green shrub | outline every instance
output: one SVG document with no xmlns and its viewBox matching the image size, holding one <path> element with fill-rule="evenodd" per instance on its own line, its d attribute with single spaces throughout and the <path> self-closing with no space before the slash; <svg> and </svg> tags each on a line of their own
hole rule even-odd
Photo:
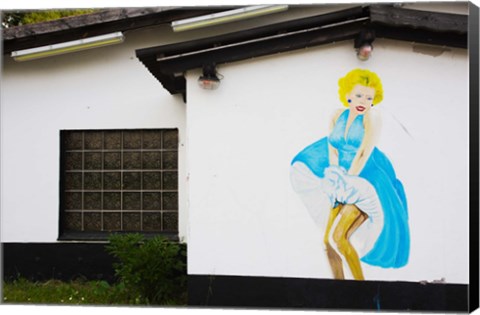
<svg viewBox="0 0 480 315">
<path fill-rule="evenodd" d="M 170 241 L 162 236 L 157 236 L 151 239 L 146 239 L 142 234 L 114 234 L 109 239 L 110 243 L 106 247 L 108 252 L 115 257 L 117 261 L 113 265 L 116 275 L 125 286 L 125 288 L 130 296 L 149 304 L 177 305 L 186 303 L 186 252 L 184 246 L 178 243 Z"/>
</svg>

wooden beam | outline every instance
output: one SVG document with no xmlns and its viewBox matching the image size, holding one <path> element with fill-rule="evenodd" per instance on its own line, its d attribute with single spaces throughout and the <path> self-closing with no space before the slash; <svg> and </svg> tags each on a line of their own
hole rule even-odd
<svg viewBox="0 0 480 315">
<path fill-rule="evenodd" d="M 7 41 L 17 39 L 17 40 L 23 38 L 61 31 L 105 23 L 113 22 L 124 19 L 132 19 L 160 13 L 176 9 L 175 7 L 167 8 L 158 7 L 160 8 L 131 8 L 122 9 L 118 8 L 112 9 L 102 10 L 88 14 L 67 17 L 55 20 L 7 28 L 3 30 L 3 40 Z"/>
<path fill-rule="evenodd" d="M 433 32 L 444 32 L 462 34 L 466 34 L 468 31 L 468 16 L 466 15 L 424 11 L 400 8 L 384 5 L 372 5 L 370 8 L 370 14 L 371 22 L 373 23 L 395 28 L 396 27 L 404 29 L 421 29 Z"/>
<path fill-rule="evenodd" d="M 468 48 L 468 16 L 464 15 L 424 11 L 408 9 L 398 8 L 391 6 L 372 5 L 370 8 L 370 16 L 372 27 L 375 29 L 377 38 L 386 38 L 435 45 L 447 46 L 459 48 Z"/>
<path fill-rule="evenodd" d="M 224 47 L 210 51 L 202 51 L 194 54 L 179 56 L 178 58 L 159 60 L 153 63 L 153 59 L 146 60 L 145 58 L 141 61 L 171 94 L 184 93 L 186 88 L 183 73 L 190 69 L 200 68 L 207 64 L 222 64 L 257 57 L 299 49 L 321 45 L 355 38 L 361 29 L 365 28 L 366 22 L 360 21 L 329 28 L 309 30 L 304 32 L 286 34 L 276 37 L 269 37 L 262 40 L 253 41 Z M 352 46 L 352 55 L 354 54 L 353 45 Z M 179 76 L 175 74 L 183 74 Z"/>
<path fill-rule="evenodd" d="M 468 48 L 468 33 L 462 34 L 446 32 L 441 33 L 437 32 L 432 32 L 420 29 L 413 30 L 408 28 L 392 27 L 386 26 L 372 25 L 372 28 L 375 30 L 377 38 L 384 38 L 425 44 L 461 48 L 465 49 Z"/>
<path fill-rule="evenodd" d="M 207 64 L 220 64 L 237 61 L 330 43 L 355 38 L 360 32 L 366 28 L 374 29 L 377 38 L 386 38 L 438 45 L 467 48 L 468 16 L 397 8 L 390 5 L 374 5 L 367 7 L 358 7 L 313 17 L 280 23 L 213 37 L 185 42 L 142 49 L 136 51 L 137 56 L 171 94 L 185 93 L 185 82 L 182 74 L 189 69 L 200 68 Z"/>
<path fill-rule="evenodd" d="M 296 20 L 283 22 L 255 28 L 235 32 L 212 37 L 160 46 L 137 50 L 136 53 L 139 58 L 145 55 L 155 54 L 160 55 L 165 57 L 180 54 L 216 47 L 229 45 L 235 43 L 246 41 L 259 38 L 271 36 L 283 33 L 298 31 L 336 23 L 338 23 L 361 18 L 368 17 L 368 9 L 361 7 L 355 7 L 339 11 Z"/>
<path fill-rule="evenodd" d="M 205 64 L 212 63 L 219 64 L 298 49 L 354 38 L 363 27 L 368 16 L 368 10 L 362 7 L 356 7 L 327 14 L 291 21 L 283 22 L 256 28 L 208 38 L 137 50 L 136 55 L 149 70 L 171 94 L 185 93 L 185 79 L 182 74 L 187 70 L 201 67 Z"/>
<path fill-rule="evenodd" d="M 210 63 L 220 64 L 237 61 L 300 49 L 311 47 L 354 38 L 367 24 L 364 20 L 329 28 L 310 29 L 303 32 L 293 32 L 265 38 L 228 45 L 210 50 L 196 52 L 172 58 L 162 59 L 157 59 L 157 65 L 161 72 L 166 73 L 180 73 L 190 69 L 198 68 Z"/>
</svg>

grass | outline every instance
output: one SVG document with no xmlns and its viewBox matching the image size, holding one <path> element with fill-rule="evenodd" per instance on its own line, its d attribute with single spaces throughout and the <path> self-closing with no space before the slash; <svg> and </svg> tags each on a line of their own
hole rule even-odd
<svg viewBox="0 0 480 315">
<path fill-rule="evenodd" d="M 118 283 L 110 284 L 105 281 L 89 281 L 81 279 L 75 281 L 65 282 L 57 280 L 51 280 L 44 282 L 29 281 L 21 277 L 3 283 L 3 303 L 73 305 L 148 305 L 171 306 L 187 306 L 187 292 L 186 251 L 185 246 L 171 241 L 162 236 L 158 236 L 147 240 L 143 234 L 123 234 L 121 235 L 112 235 L 107 250 L 117 260 L 113 265 Z"/>
<path fill-rule="evenodd" d="M 104 281 L 84 281 L 80 280 L 68 282 L 64 282 L 57 280 L 51 280 L 44 282 L 33 282 L 23 279 L 20 279 L 9 282 L 3 282 L 3 303 L 14 304 L 44 304 L 67 305 L 146 305 L 145 299 L 140 296 L 132 296 L 122 283 L 112 285 Z"/>
</svg>

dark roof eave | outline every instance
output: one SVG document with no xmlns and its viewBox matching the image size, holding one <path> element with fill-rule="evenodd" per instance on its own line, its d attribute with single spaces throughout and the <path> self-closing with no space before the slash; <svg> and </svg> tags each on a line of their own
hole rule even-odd
<svg viewBox="0 0 480 315">
<path fill-rule="evenodd" d="M 185 82 L 184 73 L 188 70 L 198 68 L 210 63 L 219 64 L 241 60 L 341 41 L 355 38 L 363 29 L 368 28 L 374 30 L 377 38 L 387 38 L 438 45 L 467 48 L 468 16 L 462 15 L 420 11 L 398 8 L 388 5 L 373 5 L 366 7 L 358 7 L 321 15 L 252 29 L 208 38 L 136 50 L 137 57 L 171 94 L 185 93 Z"/>
<path fill-rule="evenodd" d="M 52 21 L 45 22 L 9 28 L 2 30 L 3 49 L 4 55 L 13 51 L 48 45 L 68 41 L 120 31 L 124 31 L 166 23 L 169 23 L 174 20 L 186 18 L 218 12 L 232 7 L 196 7 L 193 9 L 186 7 L 163 7 L 141 8 L 118 8 L 102 10 L 94 13 L 64 18 Z"/>
<path fill-rule="evenodd" d="M 146 8 L 142 9 L 130 8 L 116 8 L 100 10 L 92 13 L 61 18 L 55 20 L 23 25 L 2 29 L 3 40 L 7 41 L 11 40 L 27 38 L 31 36 L 36 36 L 68 30 L 69 29 L 78 28 L 121 20 L 155 14 L 172 10 L 177 9 L 177 7 L 161 7 L 157 8 Z"/>
<path fill-rule="evenodd" d="M 370 16 L 372 27 L 375 29 L 377 38 L 384 38 L 414 42 L 433 45 L 447 46 L 458 48 L 467 48 L 468 44 L 468 16 L 466 15 L 423 11 L 399 8 L 391 6 L 372 5 L 370 8 Z"/>
<path fill-rule="evenodd" d="M 426 31 L 436 32 L 440 33 L 444 32 L 459 33 L 459 34 L 468 32 L 468 19 L 466 15 L 436 12 L 423 11 L 411 9 L 400 8 L 392 6 L 382 5 L 370 5 L 370 15 L 372 23 L 374 23 L 396 28 L 401 28 L 422 29 Z"/>
</svg>

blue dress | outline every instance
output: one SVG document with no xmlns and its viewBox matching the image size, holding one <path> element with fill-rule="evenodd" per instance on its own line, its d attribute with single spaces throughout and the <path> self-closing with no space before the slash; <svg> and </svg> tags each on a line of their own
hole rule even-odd
<svg viewBox="0 0 480 315">
<path fill-rule="evenodd" d="M 371 250 L 362 257 L 361 261 L 375 266 L 399 268 L 407 264 L 409 256 L 410 242 L 407 203 L 402 183 L 397 179 L 393 166 L 385 154 L 375 147 L 361 172 L 358 176 L 367 180 L 374 188 L 380 202 L 384 218 L 383 227 Z M 314 175 L 323 178 L 325 169 L 330 166 L 329 157 L 328 143 L 338 150 L 339 165 L 348 170 L 362 142 L 364 135 L 363 115 L 358 115 L 352 123 L 345 138 L 345 133 L 349 110 L 347 109 L 339 117 L 329 137 L 323 138 L 307 147 L 295 156 L 291 164 L 300 162 L 306 165 Z"/>
</svg>

